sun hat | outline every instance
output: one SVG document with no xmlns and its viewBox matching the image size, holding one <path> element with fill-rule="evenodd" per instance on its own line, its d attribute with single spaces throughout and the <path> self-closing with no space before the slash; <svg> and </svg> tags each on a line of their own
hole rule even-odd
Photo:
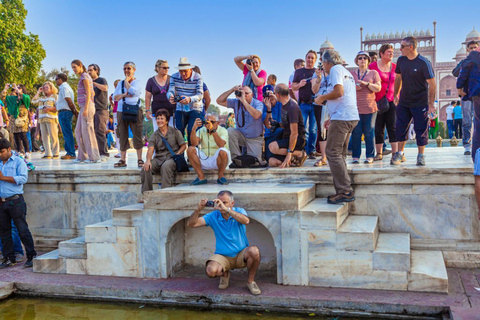
<svg viewBox="0 0 480 320">
<path fill-rule="evenodd" d="M 366 56 L 368 60 L 368 64 L 372 63 L 371 62 L 371 58 L 367 52 L 365 51 L 359 51 L 356 56 L 354 60 L 355 64 L 358 66 L 358 58 L 359 56 L 364 55 Z"/>
<path fill-rule="evenodd" d="M 178 66 L 179 67 L 175 67 L 179 70 L 186 70 L 191 69 L 195 67 L 195 65 L 190 64 L 189 59 L 185 57 L 181 57 Z"/>
</svg>

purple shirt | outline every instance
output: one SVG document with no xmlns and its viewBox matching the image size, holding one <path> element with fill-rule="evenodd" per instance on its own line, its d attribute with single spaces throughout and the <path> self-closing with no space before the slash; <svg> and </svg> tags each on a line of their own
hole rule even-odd
<svg viewBox="0 0 480 320">
<path fill-rule="evenodd" d="M 88 99 L 90 103 L 93 103 L 93 97 L 94 99 L 93 92 L 94 92 L 93 83 L 92 79 L 88 73 L 82 73 L 78 84 L 77 93 L 77 103 L 79 104 L 80 108 L 84 106 L 85 106 L 87 100 L 86 93 L 86 89 L 84 85 L 83 81 L 85 78 L 88 82 L 91 90 L 91 95 L 89 99 Z"/>
</svg>

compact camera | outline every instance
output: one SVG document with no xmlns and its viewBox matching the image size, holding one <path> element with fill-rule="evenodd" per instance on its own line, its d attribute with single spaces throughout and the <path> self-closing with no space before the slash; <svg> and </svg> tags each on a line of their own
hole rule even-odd
<svg viewBox="0 0 480 320">
<path fill-rule="evenodd" d="M 247 65 L 252 65 L 252 59 L 247 59 L 246 62 Z"/>
<path fill-rule="evenodd" d="M 323 64 L 322 62 L 319 62 L 317 68 L 322 71 L 324 69 Z"/>
<path fill-rule="evenodd" d="M 210 201 L 207 201 L 205 206 L 208 207 L 214 207 L 215 205 L 214 201 L 208 200 Z"/>
</svg>

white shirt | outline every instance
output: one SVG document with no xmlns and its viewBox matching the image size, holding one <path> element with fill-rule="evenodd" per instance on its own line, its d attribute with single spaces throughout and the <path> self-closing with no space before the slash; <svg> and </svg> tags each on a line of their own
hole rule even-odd
<svg viewBox="0 0 480 320">
<path fill-rule="evenodd" d="M 332 92 L 336 84 L 343 85 L 344 92 L 343 96 L 334 100 L 327 100 L 327 107 L 331 120 L 352 121 L 359 120 L 357 105 L 355 82 L 351 73 L 341 65 L 336 65 L 331 68 L 329 76 L 326 82 L 326 89 L 327 93 Z"/>
<path fill-rule="evenodd" d="M 73 103 L 74 99 L 74 93 L 72 89 L 67 82 L 63 82 L 59 87 L 59 90 L 58 99 L 56 103 L 56 107 L 57 111 L 64 110 L 70 110 L 70 108 L 65 98 L 70 98 Z"/>
<path fill-rule="evenodd" d="M 133 96 L 131 97 L 126 97 L 124 101 L 128 104 L 132 104 L 132 105 L 136 104 L 139 100 L 141 92 L 140 82 L 136 79 L 130 83 L 131 87 L 128 89 L 128 93 Z M 113 94 L 114 96 L 117 95 L 122 94 L 122 84 L 124 80 L 121 80 L 117 85 Z M 123 99 L 120 99 L 118 102 L 117 112 L 122 112 L 123 110 Z M 124 93 L 126 92 L 126 88 L 124 86 Z"/>
<path fill-rule="evenodd" d="M 446 108 L 447 120 L 454 120 L 453 115 L 454 106 L 451 105 Z"/>
</svg>

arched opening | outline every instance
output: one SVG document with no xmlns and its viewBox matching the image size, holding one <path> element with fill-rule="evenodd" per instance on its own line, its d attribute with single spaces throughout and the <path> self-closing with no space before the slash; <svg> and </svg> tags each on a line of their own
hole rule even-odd
<svg viewBox="0 0 480 320">
<path fill-rule="evenodd" d="M 186 224 L 188 217 L 179 221 L 172 226 L 168 234 L 166 243 L 167 273 L 167 277 L 206 277 L 204 271 L 205 267 L 205 263 L 210 256 L 214 254 L 215 248 L 215 241 L 214 234 L 211 228 L 207 227 L 199 228 L 188 228 Z M 262 258 L 259 270 L 262 281 L 277 282 L 277 254 L 273 238 L 269 230 L 261 223 L 250 217 L 250 223 L 247 227 L 247 236 L 250 245 L 256 245 L 260 250 Z M 246 269 L 242 270 L 235 270 L 235 273 L 246 273 Z"/>
</svg>

